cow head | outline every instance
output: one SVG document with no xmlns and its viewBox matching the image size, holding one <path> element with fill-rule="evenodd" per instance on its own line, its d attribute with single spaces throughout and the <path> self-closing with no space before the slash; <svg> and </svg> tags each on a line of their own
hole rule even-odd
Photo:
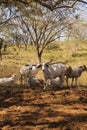
<svg viewBox="0 0 87 130">
<path fill-rule="evenodd" d="M 71 74 L 72 72 L 72 67 L 71 66 L 67 66 L 65 75 L 67 75 L 67 76 Z"/>
<path fill-rule="evenodd" d="M 82 71 L 87 71 L 87 69 L 86 65 L 83 65 L 78 67 L 82 69 Z"/>
<path fill-rule="evenodd" d="M 41 62 L 40 64 L 37 64 L 36 66 L 37 68 L 41 68 L 42 66 Z"/>
<path fill-rule="evenodd" d="M 49 65 L 50 64 L 48 64 L 44 62 L 43 64 L 42 62 L 42 71 L 44 71 L 48 69 Z"/>
<path fill-rule="evenodd" d="M 12 73 L 12 78 L 14 78 L 15 79 L 17 75 L 15 72 L 13 75 Z"/>
</svg>

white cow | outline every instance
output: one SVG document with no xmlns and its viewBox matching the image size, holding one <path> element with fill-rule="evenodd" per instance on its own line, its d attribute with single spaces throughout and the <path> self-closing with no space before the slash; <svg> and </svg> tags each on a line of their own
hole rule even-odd
<svg viewBox="0 0 87 130">
<path fill-rule="evenodd" d="M 16 78 L 16 74 L 12 74 L 12 76 L 3 78 L 0 78 L 0 85 L 13 85 L 15 82 Z"/>
<path fill-rule="evenodd" d="M 37 64 L 38 65 L 32 64 L 26 64 L 28 65 L 24 65 L 20 68 L 20 72 L 21 78 L 20 77 L 21 83 L 22 84 L 24 78 L 24 84 L 28 83 L 28 80 L 29 78 L 33 76 L 34 77 L 35 77 L 40 69 L 39 65 Z M 29 85 L 30 84 L 28 84 L 28 85 Z"/>
<path fill-rule="evenodd" d="M 61 82 L 60 86 L 63 87 L 64 77 L 67 69 L 67 65 L 66 67 L 65 65 L 61 63 L 51 64 L 51 65 L 46 63 L 42 63 L 42 69 L 45 81 L 46 83 L 49 78 L 51 81 L 51 85 L 52 83 L 54 78 L 60 77 L 58 78 L 60 78 L 60 82 Z M 44 89 L 45 89 L 47 85 L 45 85 Z"/>
</svg>

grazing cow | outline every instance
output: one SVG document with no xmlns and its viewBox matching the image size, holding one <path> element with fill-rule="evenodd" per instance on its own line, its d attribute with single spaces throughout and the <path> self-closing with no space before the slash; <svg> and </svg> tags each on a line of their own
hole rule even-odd
<svg viewBox="0 0 87 130">
<path fill-rule="evenodd" d="M 80 76 L 81 76 L 82 72 L 87 71 L 87 67 L 85 65 L 81 66 L 69 67 L 69 68 L 66 73 L 65 76 L 66 74 L 66 82 L 68 87 L 68 79 L 71 78 L 72 78 L 72 81 L 71 86 L 73 86 L 74 79 L 75 81 L 75 86 L 77 86 L 77 81 Z"/>
<path fill-rule="evenodd" d="M 66 67 L 65 65 L 61 63 L 58 63 L 54 64 L 56 63 L 49 65 L 51 64 L 45 63 L 40 64 L 42 65 L 42 69 L 45 81 L 47 83 L 47 80 L 50 79 L 51 81 L 51 85 L 52 83 L 54 78 L 60 77 L 59 78 L 61 83 L 60 86 L 63 87 L 64 77 L 67 69 L 67 65 Z M 47 85 L 48 84 L 46 84 L 44 88 L 45 89 Z"/>
</svg>

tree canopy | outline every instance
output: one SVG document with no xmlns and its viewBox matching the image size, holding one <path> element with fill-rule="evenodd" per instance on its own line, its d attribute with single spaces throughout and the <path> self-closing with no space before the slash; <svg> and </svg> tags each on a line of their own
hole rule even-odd
<svg viewBox="0 0 87 130">
<path fill-rule="evenodd" d="M 83 35 L 80 29 L 81 25 L 81 20 L 78 11 L 82 6 L 87 4 L 86 0 L 42 0 L 1 0 L 0 3 L 0 37 L 2 36 L 6 39 L 7 37 L 8 41 L 10 41 L 17 44 L 19 47 L 18 43 L 22 42 L 26 46 L 28 42 L 31 42 L 36 48 L 37 53 L 39 61 L 40 63 L 41 61 L 41 57 L 43 52 L 47 45 L 61 37 L 62 34 L 66 34 L 70 36 L 73 36 L 78 37 L 76 36 L 84 37 L 85 31 L 84 31 Z"/>
<path fill-rule="evenodd" d="M 59 8 L 71 8 L 77 3 L 82 3 L 87 4 L 87 1 L 85 0 L 53 0 L 55 1 L 51 0 L 13 0 L 15 1 L 11 0 L 1 0 L 0 3 L 0 4 L 4 4 L 5 6 L 16 5 L 14 6 L 19 6 L 19 4 L 25 5 L 28 6 L 33 2 L 36 2 L 49 9 L 52 10 Z"/>
</svg>

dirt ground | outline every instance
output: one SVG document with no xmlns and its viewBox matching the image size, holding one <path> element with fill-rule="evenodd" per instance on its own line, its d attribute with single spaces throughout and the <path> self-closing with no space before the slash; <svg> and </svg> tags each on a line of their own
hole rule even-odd
<svg viewBox="0 0 87 130">
<path fill-rule="evenodd" d="M 0 90 L 0 130 L 87 130 L 87 89 L 80 89 L 75 87 L 69 88 L 65 87 L 61 89 L 57 89 L 57 88 L 54 89 L 50 88 L 46 90 L 42 90 L 44 89 L 40 87 L 33 87 L 35 88 L 12 89 L 12 91 L 7 90 L 3 88 L 3 89 Z"/>
</svg>

